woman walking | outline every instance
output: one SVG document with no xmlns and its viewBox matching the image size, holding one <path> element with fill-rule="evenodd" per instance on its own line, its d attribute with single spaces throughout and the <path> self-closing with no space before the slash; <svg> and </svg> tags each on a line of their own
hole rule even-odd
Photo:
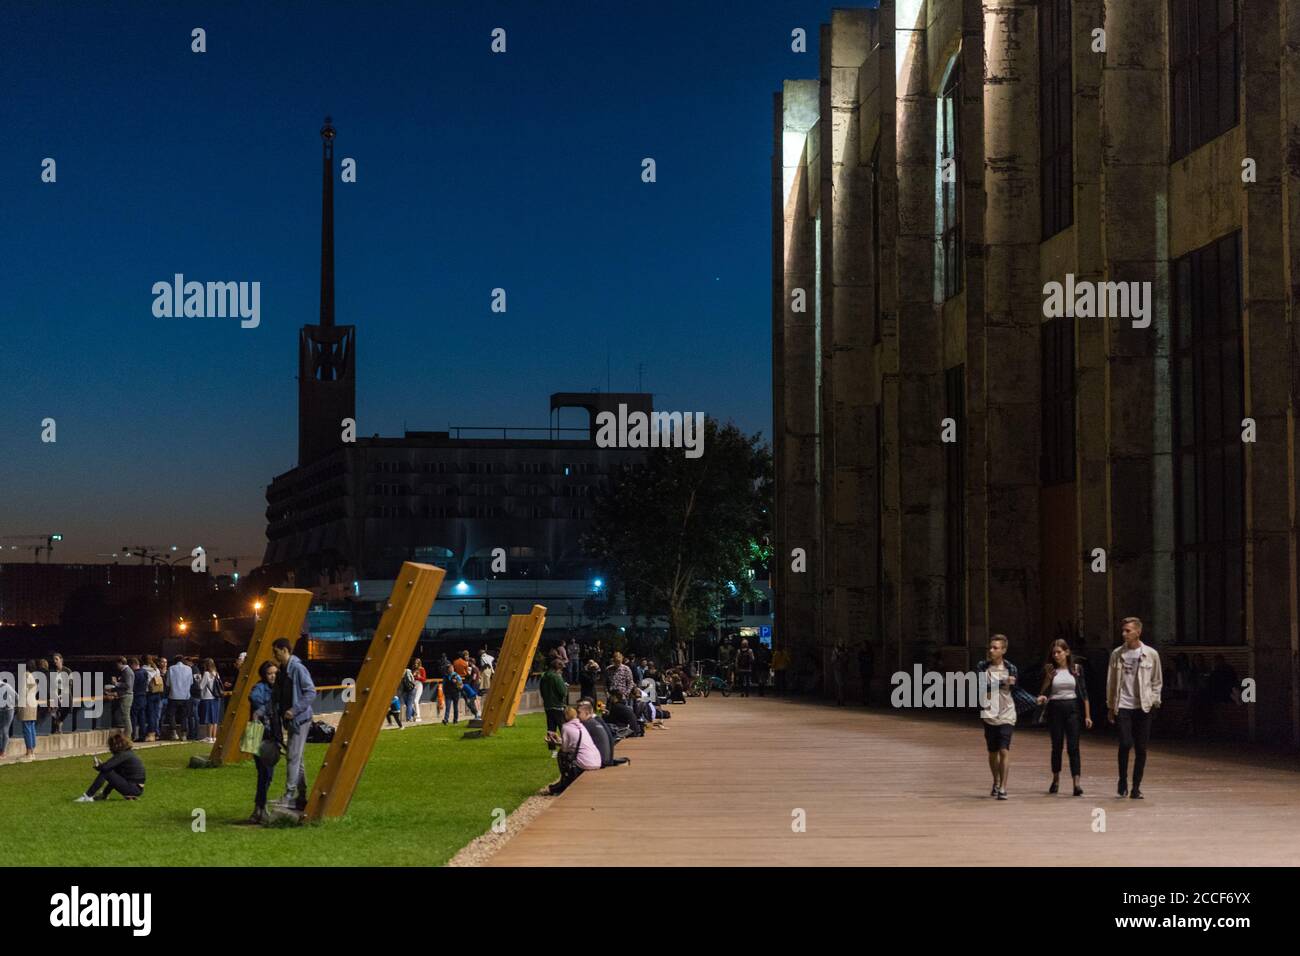
<svg viewBox="0 0 1300 956">
<path fill-rule="evenodd" d="M 1052 645 L 1037 703 L 1046 705 L 1051 741 L 1051 757 L 1052 781 L 1048 792 L 1054 794 L 1059 791 L 1059 778 L 1062 767 L 1061 751 L 1064 743 L 1068 753 L 1073 784 L 1073 796 L 1081 796 L 1080 721 L 1087 730 L 1093 728 L 1083 668 L 1074 662 L 1068 643 L 1058 638 Z"/>
</svg>

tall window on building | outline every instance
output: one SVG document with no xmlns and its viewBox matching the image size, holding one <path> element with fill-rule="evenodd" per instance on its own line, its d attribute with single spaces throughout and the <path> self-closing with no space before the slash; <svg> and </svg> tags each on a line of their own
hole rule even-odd
<svg viewBox="0 0 1300 956">
<path fill-rule="evenodd" d="M 872 228 L 871 232 L 872 252 L 873 298 L 873 345 L 882 342 L 882 328 L 881 305 L 882 298 L 881 253 L 881 226 L 882 220 L 880 207 L 881 191 L 881 176 L 880 157 L 881 141 L 878 136 L 872 155 L 871 164 Z"/>
<path fill-rule="evenodd" d="M 1058 317 L 1043 323 L 1040 330 L 1041 340 L 1041 483 L 1045 485 L 1073 482 L 1075 478 L 1075 451 L 1074 318 Z"/>
<path fill-rule="evenodd" d="M 1173 159 L 1178 159 L 1233 127 L 1238 123 L 1239 59 L 1236 0 L 1170 0 L 1171 121 Z"/>
<path fill-rule="evenodd" d="M 1040 115 L 1040 146 L 1042 238 L 1048 238 L 1073 224 L 1071 23 L 1070 0 L 1040 0 L 1039 11 Z"/>
<path fill-rule="evenodd" d="M 885 611 L 884 607 L 885 593 L 885 528 L 884 524 L 885 508 L 885 490 L 884 469 L 885 445 L 883 404 L 879 403 L 874 405 L 875 428 L 876 506 L 875 575 L 876 593 L 875 622 L 876 628 L 875 641 L 883 641 L 885 632 Z"/>
<path fill-rule="evenodd" d="M 1244 457 L 1241 433 L 1244 405 L 1240 275 L 1240 233 L 1236 233 L 1178 259 L 1174 268 L 1175 288 L 1172 374 L 1175 453 L 1177 628 L 1179 642 L 1210 644 L 1238 644 L 1244 642 Z"/>
<path fill-rule="evenodd" d="M 936 216 L 938 257 L 936 283 L 940 288 L 942 301 L 961 293 L 963 280 L 961 214 L 960 54 L 953 57 L 946 72 L 938 101 L 936 140 L 937 157 Z"/>
<path fill-rule="evenodd" d="M 945 371 L 946 416 L 956 422 L 956 441 L 944 444 L 946 461 L 945 478 L 945 519 L 946 637 L 948 645 L 964 645 L 965 640 L 966 555 L 965 542 L 965 449 L 965 396 L 964 365 L 959 365 Z"/>
</svg>

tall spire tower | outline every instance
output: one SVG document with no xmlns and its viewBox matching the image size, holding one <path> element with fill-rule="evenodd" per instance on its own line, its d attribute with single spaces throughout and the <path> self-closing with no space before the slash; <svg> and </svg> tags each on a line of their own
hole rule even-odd
<svg viewBox="0 0 1300 956">
<path fill-rule="evenodd" d="M 320 316 L 318 325 L 304 325 L 300 332 L 299 365 L 299 466 L 309 464 L 341 446 L 344 418 L 355 419 L 355 326 L 335 324 L 334 279 L 333 155 L 336 131 L 329 116 L 320 131 L 322 143 L 322 198 Z"/>
</svg>

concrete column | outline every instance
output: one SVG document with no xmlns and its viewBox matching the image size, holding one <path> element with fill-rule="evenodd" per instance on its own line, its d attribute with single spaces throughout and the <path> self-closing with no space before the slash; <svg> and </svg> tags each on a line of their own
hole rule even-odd
<svg viewBox="0 0 1300 956">
<path fill-rule="evenodd" d="M 880 252 L 880 331 L 876 354 L 883 435 L 880 440 L 880 529 L 883 566 L 883 652 L 876 666 L 885 675 L 904 667 L 904 636 L 912 627 L 903 621 L 904 589 L 902 550 L 900 391 L 899 316 L 899 209 L 898 126 L 901 114 L 898 101 L 898 67 L 915 56 L 916 38 L 910 28 L 915 22 L 914 0 L 904 0 L 906 29 L 898 30 L 898 0 L 880 0 L 879 93 L 880 148 L 879 152 Z"/>
<path fill-rule="evenodd" d="M 801 673 L 819 632 L 819 590 L 821 542 L 819 421 L 820 417 L 817 270 L 818 237 L 816 231 L 819 95 L 818 80 L 785 81 L 782 94 L 782 167 L 781 204 L 782 255 L 781 350 L 783 377 L 780 404 L 783 455 L 777 462 L 776 482 L 780 500 L 775 560 L 783 564 L 777 598 L 783 609 L 780 645 L 792 653 L 791 675 Z M 791 569 L 793 549 L 802 549 L 806 570 L 795 572 Z"/>
<path fill-rule="evenodd" d="M 1117 627 L 1110 614 L 1108 574 L 1091 571 L 1095 547 L 1111 552 L 1109 485 L 1107 478 L 1107 361 L 1109 333 L 1106 324 L 1097 320 L 1075 320 L 1076 389 L 1075 393 L 1076 495 L 1080 572 L 1078 578 L 1078 630 L 1095 654 L 1109 649 Z M 1101 281 L 1104 277 L 1101 183 L 1102 174 L 1100 93 L 1104 55 L 1093 51 L 1092 31 L 1102 26 L 1103 0 L 1076 0 L 1072 5 L 1074 227 L 1074 273 L 1080 280 Z"/>
<path fill-rule="evenodd" d="M 1174 636 L 1174 603 L 1170 385 L 1168 377 L 1169 304 L 1167 207 L 1168 201 L 1168 73 L 1165 0 L 1104 0 L 1104 18 L 1107 46 L 1102 75 L 1102 184 L 1103 244 L 1107 280 L 1152 283 L 1154 314 L 1150 328 L 1134 329 L 1130 319 L 1105 319 L 1109 336 L 1108 401 L 1111 546 L 1107 577 L 1111 592 L 1112 622 L 1132 614 L 1144 619 L 1147 638 L 1154 644 L 1170 643 Z M 1112 647 L 1119 637 L 1113 632 L 1102 643 Z"/>
<path fill-rule="evenodd" d="M 928 77 L 924 4 L 916 0 L 899 0 L 895 39 L 898 60 L 897 119 L 898 232 L 897 241 L 897 339 L 898 347 L 897 408 L 887 409 L 888 423 L 897 427 L 901 545 L 900 609 L 902 625 L 904 667 L 927 656 L 927 648 L 944 645 L 944 512 L 945 461 L 940 436 L 944 408 L 941 327 L 934 295 L 935 154 L 936 99 Z"/>
<path fill-rule="evenodd" d="M 1290 710 L 1289 735 L 1292 745 L 1300 745 L 1300 599 L 1297 593 L 1297 579 L 1300 575 L 1300 550 L 1297 546 L 1297 500 L 1300 496 L 1300 469 L 1296 464 L 1297 399 L 1300 395 L 1300 338 L 1296 325 L 1300 320 L 1300 10 L 1293 4 L 1283 3 L 1279 5 L 1281 50 L 1280 67 L 1280 104 L 1283 157 L 1280 179 L 1280 191 L 1283 208 L 1282 246 L 1281 259 L 1284 277 L 1290 375 L 1290 399 L 1288 403 L 1288 419 L 1289 553 L 1291 579 L 1288 584 L 1290 664 L 1291 679 L 1288 697 Z"/>
<path fill-rule="evenodd" d="M 865 639 L 876 617 L 870 601 L 875 583 L 869 538 L 875 511 L 874 474 L 868 460 L 874 453 L 871 359 L 874 307 L 871 244 L 871 169 L 861 156 L 859 105 L 860 74 L 870 48 L 870 22 L 876 11 L 835 9 L 822 48 L 821 115 L 828 119 L 822 153 L 822 285 L 823 451 L 826 593 L 823 625 L 825 642 L 855 645 Z"/>
<path fill-rule="evenodd" d="M 1253 650 L 1252 676 L 1257 680 L 1257 700 L 1248 712 L 1252 738 L 1267 727 L 1269 739 L 1283 738 L 1292 729 L 1295 658 L 1292 650 L 1290 601 L 1278 601 L 1278 595 L 1294 593 L 1290 556 L 1289 473 L 1293 470 L 1288 432 L 1288 411 L 1291 387 L 1289 363 L 1283 359 L 1290 334 L 1286 308 L 1286 272 L 1283 259 L 1280 19 L 1278 0 L 1252 0 L 1249 14 L 1240 21 L 1242 60 L 1242 122 L 1246 156 L 1256 160 L 1257 182 L 1244 185 L 1242 242 L 1243 346 L 1245 358 L 1244 413 L 1257 424 L 1257 442 L 1245 444 L 1246 534 L 1246 633 Z"/>
<path fill-rule="evenodd" d="M 985 187 L 988 198 L 984 226 L 985 277 L 983 347 L 984 356 L 983 389 L 986 418 L 982 451 L 987 473 L 987 526 L 984 544 L 988 563 L 986 591 L 971 599 L 986 601 L 988 628 L 1008 634 L 1017 659 L 1039 656 L 1039 536 L 1040 334 L 1042 299 L 1039 277 L 1040 199 L 1038 124 L 1025 120 L 1038 112 L 1038 64 L 1035 4 L 1027 0 L 984 0 L 985 71 L 984 98 Z"/>
</svg>

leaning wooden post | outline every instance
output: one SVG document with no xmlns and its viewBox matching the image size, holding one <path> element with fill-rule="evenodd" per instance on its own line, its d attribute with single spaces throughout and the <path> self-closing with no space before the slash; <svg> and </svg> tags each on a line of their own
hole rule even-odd
<svg viewBox="0 0 1300 956">
<path fill-rule="evenodd" d="M 545 621 L 546 607 L 535 604 L 528 615 L 512 615 L 501 650 L 488 698 L 483 711 L 481 736 L 489 736 L 502 726 L 513 726 L 514 720 Z"/>
<path fill-rule="evenodd" d="M 272 643 L 281 636 L 295 643 L 301 634 L 302 624 L 310 605 L 312 592 L 304 589 L 270 588 L 265 610 L 255 627 L 246 654 L 225 709 L 216 739 L 208 760 L 211 767 L 234 764 L 250 757 L 239 749 L 240 739 L 249 718 L 249 696 L 252 688 L 257 682 L 260 665 L 272 657 Z"/>
<path fill-rule="evenodd" d="M 368 650 L 354 688 L 356 698 L 347 702 L 310 795 L 304 818 L 309 821 L 340 817 L 345 813 L 384 722 L 384 716 L 418 640 L 445 575 L 444 569 L 432 565 L 404 562 Z"/>
</svg>

